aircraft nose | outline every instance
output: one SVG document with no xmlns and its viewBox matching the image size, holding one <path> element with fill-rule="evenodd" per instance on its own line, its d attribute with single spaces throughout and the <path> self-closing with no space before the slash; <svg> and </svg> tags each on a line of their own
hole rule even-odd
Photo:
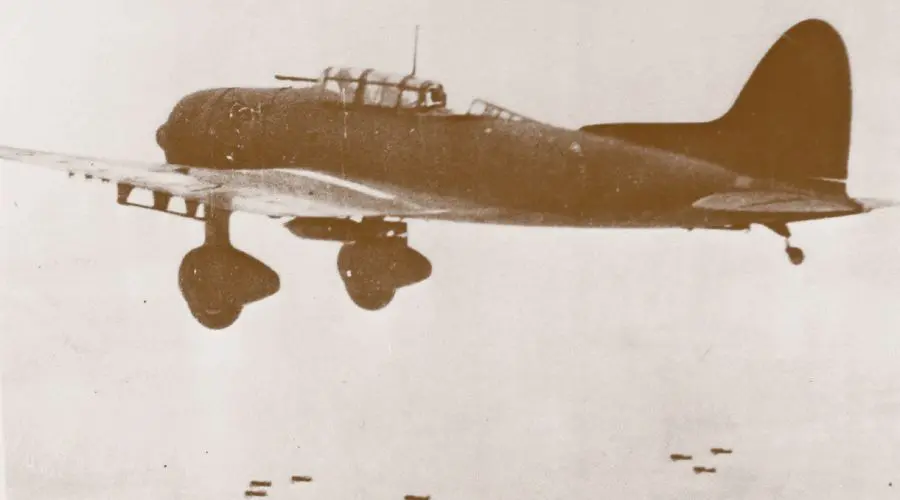
<svg viewBox="0 0 900 500">
<path fill-rule="evenodd" d="M 166 150 L 167 138 L 166 134 L 167 124 L 165 123 L 159 127 L 156 132 L 156 140 L 159 146 L 164 150 Z"/>
</svg>

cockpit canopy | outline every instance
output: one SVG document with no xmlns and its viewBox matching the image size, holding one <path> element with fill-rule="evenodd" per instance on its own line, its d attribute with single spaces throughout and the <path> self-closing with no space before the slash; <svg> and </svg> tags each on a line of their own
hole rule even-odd
<svg viewBox="0 0 900 500">
<path fill-rule="evenodd" d="M 344 104 L 353 105 L 360 105 L 425 111 L 446 108 L 447 97 L 442 84 L 429 80 L 423 80 L 411 75 L 401 75 L 368 69 L 345 67 L 330 67 L 324 70 L 319 83 L 326 90 L 336 93 Z"/>
</svg>

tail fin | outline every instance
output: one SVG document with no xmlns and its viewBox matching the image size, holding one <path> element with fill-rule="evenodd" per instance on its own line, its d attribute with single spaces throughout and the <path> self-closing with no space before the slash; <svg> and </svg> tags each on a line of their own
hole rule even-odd
<svg viewBox="0 0 900 500">
<path fill-rule="evenodd" d="M 758 65 L 730 110 L 716 121 L 704 123 L 642 124 L 600 124 L 581 127 L 586 132 L 619 138 L 643 145 L 660 148 L 710 161 L 746 175 L 812 185 L 816 188 L 844 194 L 849 152 L 852 96 L 848 56 L 841 36 L 830 24 L 815 18 L 797 24 L 782 35 Z"/>
</svg>

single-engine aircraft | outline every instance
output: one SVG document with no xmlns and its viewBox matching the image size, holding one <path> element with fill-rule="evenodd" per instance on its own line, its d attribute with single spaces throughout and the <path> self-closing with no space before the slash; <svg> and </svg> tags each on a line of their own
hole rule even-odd
<svg viewBox="0 0 900 500">
<path fill-rule="evenodd" d="M 399 288 L 421 282 L 432 274 L 431 262 L 407 244 L 407 219 L 586 228 L 665 228 L 747 230 L 755 223 L 783 237 L 790 262 L 800 265 L 805 253 L 790 243 L 789 223 L 859 214 L 891 203 L 851 198 L 846 192 L 851 118 L 850 62 L 840 34 L 826 21 L 810 19 L 792 27 L 768 50 L 728 112 L 706 123 L 637 123 L 588 125 L 575 130 L 547 124 L 478 98 L 465 114 L 449 110 L 444 85 L 416 76 L 347 67 L 329 67 L 317 79 L 276 75 L 277 80 L 293 81 L 280 88 L 217 88 L 198 91 L 181 98 L 155 136 L 167 163 L 119 161 L 0 146 L 0 158 L 52 167 L 118 184 L 118 204 L 128 205 L 134 187 L 153 192 L 152 209 L 205 222 L 205 243 L 186 254 L 179 271 L 180 288 L 195 319 L 214 330 L 234 324 L 245 305 L 278 292 L 279 276 L 259 260 L 231 246 L 228 220 L 235 210 L 286 219 L 285 227 L 298 237 L 343 242 L 337 258 L 338 271 L 352 300 L 363 309 L 376 310 L 387 306 Z M 184 199 L 183 213 L 170 208 L 173 196 Z"/>
</svg>

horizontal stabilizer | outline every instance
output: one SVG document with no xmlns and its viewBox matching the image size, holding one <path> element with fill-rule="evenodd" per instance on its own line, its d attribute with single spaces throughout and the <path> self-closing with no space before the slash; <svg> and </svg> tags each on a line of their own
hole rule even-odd
<svg viewBox="0 0 900 500">
<path fill-rule="evenodd" d="M 694 208 L 713 211 L 752 213 L 805 214 L 831 214 L 860 212 L 861 207 L 851 200 L 830 200 L 799 193 L 752 191 L 745 192 L 719 193 L 704 197 L 693 204 Z"/>
<path fill-rule="evenodd" d="M 867 212 L 880 209 L 896 207 L 900 206 L 900 200 L 871 198 L 859 198 L 855 200 L 863 207 L 863 209 Z"/>
</svg>

